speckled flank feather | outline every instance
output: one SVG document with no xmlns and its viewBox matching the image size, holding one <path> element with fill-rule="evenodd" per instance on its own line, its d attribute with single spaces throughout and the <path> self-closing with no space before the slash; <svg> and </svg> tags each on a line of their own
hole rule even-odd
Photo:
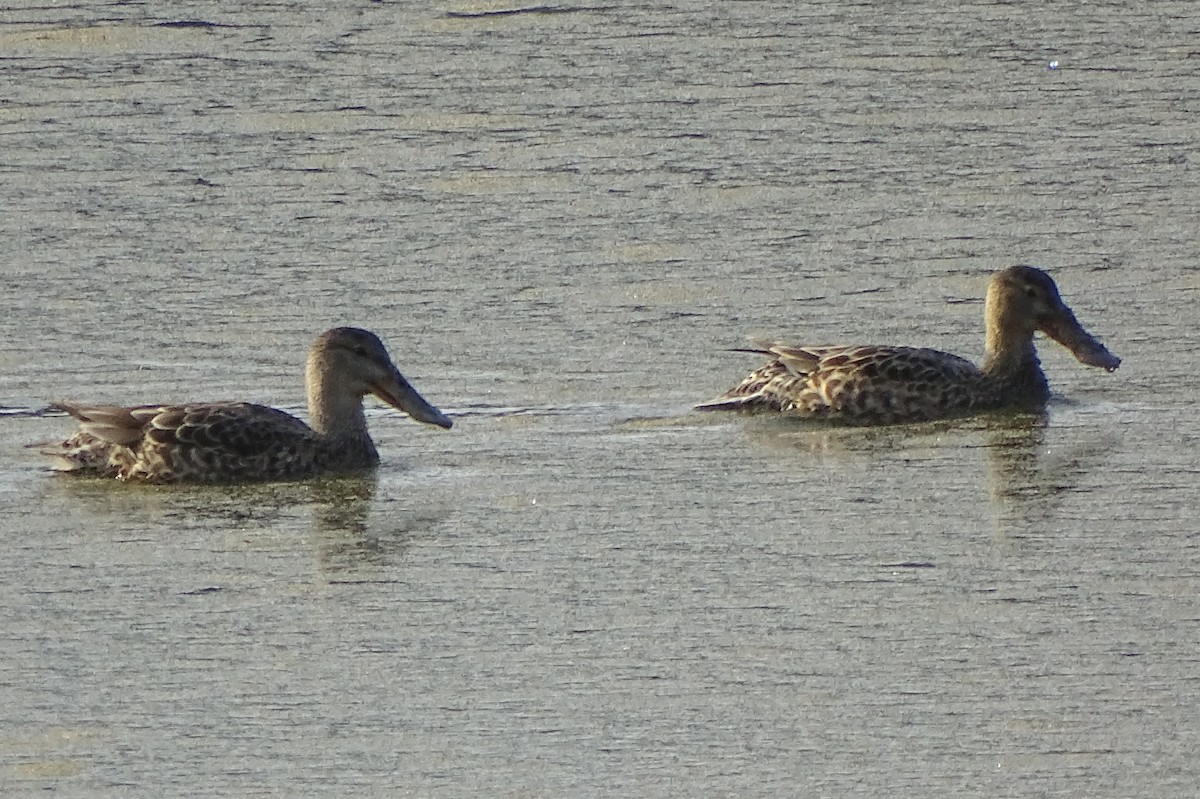
<svg viewBox="0 0 1200 799">
<path fill-rule="evenodd" d="M 971 394 L 965 386 L 979 370 L 970 362 L 949 354 L 912 348 L 876 346 L 802 348 L 771 342 L 759 342 L 759 351 L 775 358 L 720 398 L 702 407 L 709 409 L 756 409 L 795 412 L 809 417 L 868 419 L 876 423 L 923 419 L 970 410 L 977 401 L 989 399 Z"/>
<path fill-rule="evenodd" d="M 696 407 L 702 410 L 763 410 L 792 412 L 802 416 L 864 424 L 881 424 L 935 419 L 1006 407 L 1042 407 L 1050 393 L 1032 342 L 1034 330 L 1041 330 L 1069 348 L 1082 363 L 1114 370 L 1120 362 L 1078 324 L 1047 274 L 1031 267 L 1014 267 L 997 274 L 989 289 L 987 313 L 988 357 L 983 369 L 958 356 L 931 349 L 877 345 L 806 347 L 758 340 L 750 351 L 768 356 L 772 360 L 725 394 Z"/>
<path fill-rule="evenodd" d="M 328 445 L 325 439 L 297 418 L 273 408 L 245 403 L 219 403 L 123 408 L 60 403 L 54 406 L 81 420 L 81 430 L 62 444 L 63 452 L 52 453 L 76 467 L 67 471 L 93 471 L 103 476 L 150 482 L 201 481 L 244 481 L 260 479 L 293 479 L 329 470 L 340 460 L 363 461 L 361 454 Z M 92 419 L 125 412 L 131 424 L 120 433 L 110 423 L 98 427 Z M 119 436 L 128 439 L 128 444 L 113 440 Z"/>
<path fill-rule="evenodd" d="M 196 403 L 183 405 L 122 407 L 60 403 L 55 406 L 80 420 L 80 430 L 61 443 L 42 451 L 55 457 L 57 470 L 145 482 L 230 482 L 301 479 L 323 473 L 357 471 L 378 464 L 378 455 L 368 434 L 362 407 L 362 395 L 369 393 L 427 423 L 449 428 L 452 422 L 420 396 L 397 371 L 377 337 L 367 331 L 339 327 L 320 336 L 310 352 L 307 377 L 312 426 L 275 408 L 241 402 Z"/>
</svg>

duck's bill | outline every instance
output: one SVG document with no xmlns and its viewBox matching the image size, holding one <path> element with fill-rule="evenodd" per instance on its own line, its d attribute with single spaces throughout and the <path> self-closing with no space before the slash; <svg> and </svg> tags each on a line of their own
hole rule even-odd
<svg viewBox="0 0 1200 799">
<path fill-rule="evenodd" d="M 1064 307 L 1058 316 L 1041 325 L 1040 329 L 1050 337 L 1071 351 L 1078 361 L 1086 365 L 1101 368 L 1111 372 L 1119 367 L 1121 359 L 1110 352 L 1103 344 L 1082 328 L 1070 310 Z"/>
<path fill-rule="evenodd" d="M 422 397 L 400 373 L 396 372 L 392 376 L 372 385 L 373 392 L 380 400 L 406 413 L 415 420 L 448 429 L 452 427 L 453 421 Z"/>
</svg>

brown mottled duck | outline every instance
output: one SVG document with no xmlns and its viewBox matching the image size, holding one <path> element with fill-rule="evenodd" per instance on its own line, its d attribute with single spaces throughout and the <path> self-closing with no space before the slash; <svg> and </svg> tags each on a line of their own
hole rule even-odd
<svg viewBox="0 0 1200 799">
<path fill-rule="evenodd" d="M 424 399 L 399 372 L 377 335 L 365 330 L 340 326 L 319 335 L 309 351 L 306 374 L 310 424 L 275 408 L 243 402 L 223 402 L 125 407 L 60 402 L 54 406 L 79 420 L 79 431 L 64 441 L 42 451 L 55 457 L 58 471 L 153 483 L 189 482 L 208 483 L 297 480 L 325 474 L 351 473 L 376 467 L 380 458 L 369 434 L 361 399 L 368 393 L 422 422 L 450 429 L 453 421 Z"/>
<path fill-rule="evenodd" d="M 991 280 L 985 301 L 986 355 L 981 368 L 958 356 L 932 349 L 894 346 L 797 346 L 758 340 L 750 351 L 768 356 L 772 360 L 725 394 L 695 407 L 701 410 L 765 410 L 795 413 L 799 416 L 855 424 L 886 424 L 938 419 L 1000 409 L 1040 409 L 1049 399 L 1049 387 L 1035 350 L 1034 333 L 1039 330 L 1069 350 L 1083 364 L 1114 371 L 1121 361 L 1080 325 L 1047 272 L 1028 266 L 1014 266 L 997 273 Z"/>
</svg>

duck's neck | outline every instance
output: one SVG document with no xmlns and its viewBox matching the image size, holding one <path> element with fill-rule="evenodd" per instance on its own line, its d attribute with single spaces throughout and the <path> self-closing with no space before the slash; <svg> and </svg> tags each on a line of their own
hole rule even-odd
<svg viewBox="0 0 1200 799">
<path fill-rule="evenodd" d="M 1016 403 L 1036 405 L 1044 404 L 1049 396 L 1048 384 L 1042 371 L 1033 341 L 1033 330 L 1012 324 L 1010 320 L 994 317 L 989 312 L 986 345 L 986 355 L 982 370 L 996 385 L 1005 403 Z"/>
<path fill-rule="evenodd" d="M 306 373 L 310 425 L 324 440 L 325 445 L 337 461 L 344 461 L 347 466 L 369 466 L 378 462 L 378 454 L 370 438 L 362 403 L 362 396 L 346 390 L 345 386 L 336 381 L 319 361 L 310 361 Z"/>
</svg>

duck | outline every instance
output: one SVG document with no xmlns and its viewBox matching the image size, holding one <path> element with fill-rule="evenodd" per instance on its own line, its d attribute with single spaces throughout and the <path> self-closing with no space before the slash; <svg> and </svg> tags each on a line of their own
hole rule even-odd
<svg viewBox="0 0 1200 799">
<path fill-rule="evenodd" d="M 309 423 L 276 408 L 245 402 L 211 402 L 165 405 L 122 406 L 59 402 L 50 406 L 75 418 L 80 426 L 72 436 L 41 451 L 54 458 L 55 471 L 145 483 L 228 483 L 301 480 L 323 475 L 355 473 L 372 469 L 379 464 L 379 454 L 369 434 L 362 401 L 368 393 L 420 422 L 449 430 L 454 422 L 420 395 L 396 367 L 379 337 L 365 329 L 338 326 L 319 335 L 309 350 L 305 372 Z"/>
<path fill-rule="evenodd" d="M 980 367 L 961 357 L 935 349 L 884 345 L 838 346 L 805 346 L 752 338 L 752 347 L 740 350 L 766 356 L 770 361 L 724 394 L 695 406 L 697 410 L 774 411 L 839 423 L 872 425 L 927 421 L 998 410 L 1041 410 L 1051 394 L 1034 345 L 1034 333 L 1039 331 L 1069 350 L 1080 363 L 1113 372 L 1122 362 L 1080 324 L 1047 271 L 1031 266 L 1018 264 L 993 274 L 985 299 L 985 357 Z"/>
</svg>

